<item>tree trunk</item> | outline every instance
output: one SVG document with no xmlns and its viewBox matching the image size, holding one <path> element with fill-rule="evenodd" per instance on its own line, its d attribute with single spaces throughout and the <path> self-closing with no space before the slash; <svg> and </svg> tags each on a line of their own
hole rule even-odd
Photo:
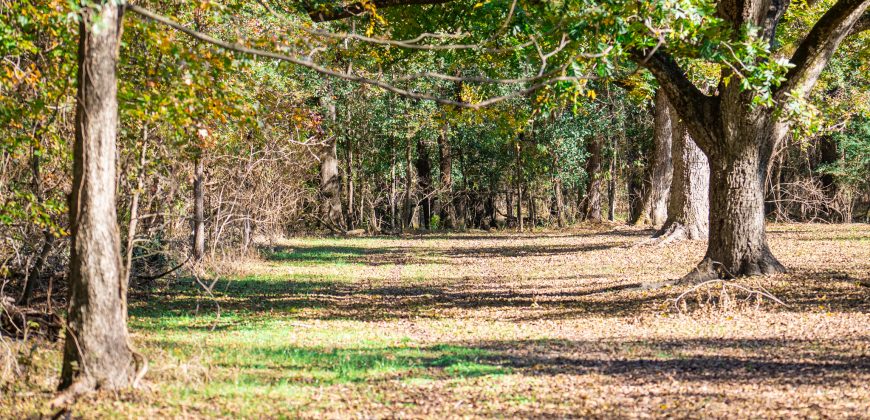
<svg viewBox="0 0 870 420">
<path fill-rule="evenodd" d="M 429 157 L 428 148 L 423 140 L 419 139 L 417 143 L 417 158 L 415 161 L 415 168 L 417 173 L 419 190 L 421 194 L 421 199 L 419 204 L 420 208 L 420 226 L 428 230 L 430 230 L 432 189 L 431 162 Z"/>
<path fill-rule="evenodd" d="M 342 204 L 341 199 L 341 182 L 339 170 L 339 162 L 337 154 L 337 137 L 329 134 L 321 125 L 318 130 L 318 134 L 324 142 L 320 149 L 320 170 L 321 180 L 320 185 L 321 207 L 321 220 L 331 231 L 344 231 Z M 328 121 L 334 126 L 337 117 L 335 105 L 328 97 L 321 97 L 320 103 L 326 110 Z M 348 183 L 353 183 L 351 178 Z M 330 127 L 333 131 L 336 127 Z M 348 196 L 351 201 L 352 196 Z"/>
<path fill-rule="evenodd" d="M 43 266 L 48 258 L 55 241 L 55 237 L 51 231 L 47 227 L 43 229 L 43 245 L 33 265 L 28 272 L 25 281 L 24 289 L 18 301 L 18 305 L 30 305 L 32 297 L 40 278 Z M 42 186 L 42 180 L 40 168 L 40 156 L 33 152 L 31 166 L 33 178 L 32 181 L 32 190 L 37 201 L 41 206 L 44 202 L 44 192 Z"/>
<path fill-rule="evenodd" d="M 611 145 L 612 154 L 610 158 L 608 174 L 608 188 L 607 192 L 608 196 L 608 221 L 614 221 L 615 217 L 616 193 L 616 167 L 615 162 L 617 158 L 616 153 L 616 142 L 612 138 Z"/>
<path fill-rule="evenodd" d="M 439 164 L 441 187 L 442 194 L 440 198 L 441 212 L 440 216 L 444 228 L 451 229 L 456 225 L 455 221 L 456 215 L 453 201 L 452 180 L 452 157 L 447 128 L 445 127 L 438 138 L 439 152 Z"/>
<path fill-rule="evenodd" d="M 596 222 L 601 222 L 601 199 L 600 195 L 601 180 L 602 140 L 599 133 L 592 140 L 589 144 L 589 148 L 590 156 L 586 166 L 586 171 L 588 180 L 584 202 L 583 219 Z"/>
<path fill-rule="evenodd" d="M 136 356 L 129 343 L 127 320 L 126 285 L 124 279 L 116 205 L 116 140 L 118 123 L 116 66 L 122 30 L 122 10 L 114 1 L 104 1 L 81 10 L 77 84 L 76 128 L 73 155 L 73 182 L 70 204 L 71 237 L 68 314 L 63 364 L 59 389 L 68 391 L 61 395 L 67 397 L 94 389 L 113 390 L 134 385 L 136 378 Z"/>
<path fill-rule="evenodd" d="M 705 257 L 694 271 L 686 276 L 685 281 L 695 282 L 716 278 L 731 278 L 741 276 L 782 273 L 785 269 L 770 251 L 765 233 L 764 184 L 769 161 L 774 147 L 787 134 L 788 126 L 775 121 L 772 115 L 756 114 L 769 111 L 750 109 L 734 98 L 741 93 L 732 91 L 727 93 L 723 99 L 722 115 L 728 128 L 722 131 L 723 140 L 706 151 L 710 164 L 710 183 L 709 198 L 710 206 L 709 225 L 710 239 Z"/>
<path fill-rule="evenodd" d="M 678 116 L 672 110 L 671 114 L 673 170 L 667 212 L 667 218 L 661 228 L 654 236 L 661 242 L 667 242 L 686 239 L 696 240 L 708 238 L 709 205 L 708 188 L 710 181 L 710 168 L 706 157 L 689 135 L 685 127 L 679 120 Z"/>
<path fill-rule="evenodd" d="M 566 224 L 566 220 L 564 208 L 564 201 L 562 189 L 562 183 L 560 178 L 555 178 L 553 183 L 556 219 L 558 227 L 563 228 Z"/>
<path fill-rule="evenodd" d="M 200 261 L 204 258 L 205 246 L 204 206 L 204 193 L 203 189 L 204 175 L 204 167 L 201 155 L 195 159 L 195 169 L 193 190 L 194 196 L 193 244 L 193 255 L 195 261 Z"/>
<path fill-rule="evenodd" d="M 672 133 L 674 133 L 672 126 L 670 106 L 666 94 L 660 89 L 656 92 L 655 99 L 654 130 L 654 152 L 648 187 L 645 191 L 642 202 L 642 209 L 636 224 L 647 224 L 658 226 L 664 223 L 667 218 L 668 202 L 674 168 L 672 160 Z"/>
<path fill-rule="evenodd" d="M 509 185 L 506 192 L 505 202 L 506 206 L 506 227 L 513 227 L 515 220 L 513 214 L 513 194 L 512 190 Z"/>
<path fill-rule="evenodd" d="M 409 143 L 406 148 L 406 168 L 405 179 L 406 187 L 404 204 L 403 209 L 403 228 L 411 228 L 414 211 L 414 199 L 413 164 L 412 159 L 411 144 Z"/>
</svg>

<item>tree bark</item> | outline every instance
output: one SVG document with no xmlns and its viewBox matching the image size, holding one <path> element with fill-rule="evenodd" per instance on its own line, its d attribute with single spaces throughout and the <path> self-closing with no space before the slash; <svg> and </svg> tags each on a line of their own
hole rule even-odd
<svg viewBox="0 0 870 420">
<path fill-rule="evenodd" d="M 655 226 L 663 225 L 667 218 L 668 202 L 674 168 L 672 160 L 672 127 L 670 106 L 666 95 L 662 89 L 656 91 L 655 99 L 654 122 L 654 148 L 652 166 L 650 172 L 648 187 L 645 191 L 642 202 L 642 209 L 636 224 L 649 224 Z"/>
<path fill-rule="evenodd" d="M 344 231 L 343 215 L 341 199 L 341 181 L 339 171 L 339 162 L 337 154 L 337 141 L 336 136 L 328 134 L 322 126 L 318 130 L 318 135 L 323 139 L 323 144 L 320 149 L 320 170 L 321 180 L 320 184 L 321 206 L 321 220 L 331 231 Z M 334 125 L 336 118 L 335 104 L 329 99 L 321 98 L 321 104 L 326 108 L 328 120 Z"/>
<path fill-rule="evenodd" d="M 672 140 L 673 171 L 667 210 L 667 217 L 663 225 L 654 237 L 663 242 L 687 239 L 695 240 L 708 238 L 709 202 L 708 191 L 710 172 L 708 160 L 692 139 L 674 111 L 671 109 L 671 125 L 673 129 Z"/>
<path fill-rule="evenodd" d="M 18 305 L 30 305 L 32 297 L 40 278 L 43 267 L 48 258 L 55 241 L 55 236 L 47 227 L 43 229 L 43 245 L 33 265 L 28 272 L 25 281 L 24 289 L 18 301 Z M 31 166 L 33 178 L 32 181 L 32 190 L 37 201 L 41 206 L 44 202 L 44 193 L 42 185 L 42 180 L 40 168 L 40 156 L 33 152 Z"/>
<path fill-rule="evenodd" d="M 422 138 L 417 140 L 417 157 L 415 161 L 415 167 L 417 174 L 418 188 L 421 194 L 421 198 L 419 203 L 420 209 L 420 226 L 428 230 L 430 229 L 432 192 L 431 161 L 429 155 L 428 148 Z"/>
<path fill-rule="evenodd" d="M 204 193 L 203 189 L 204 177 L 204 166 L 202 156 L 198 156 L 195 160 L 195 168 L 193 189 L 194 199 L 193 237 L 193 254 L 195 262 L 203 259 L 205 251 L 205 236 L 204 213 Z"/>
<path fill-rule="evenodd" d="M 608 179 L 608 187 L 607 191 L 608 199 L 608 221 L 614 221 L 615 217 L 616 193 L 616 167 L 615 163 L 617 158 L 616 142 L 614 138 L 611 138 L 611 156 L 609 160 Z"/>
<path fill-rule="evenodd" d="M 583 219 L 589 221 L 602 222 L 601 209 L 601 181 L 602 141 L 600 134 L 593 137 L 589 144 L 590 157 L 586 165 L 586 171 L 588 179 L 583 209 Z"/>
<path fill-rule="evenodd" d="M 440 216 L 444 228 L 450 229 L 454 228 L 456 224 L 455 220 L 456 216 L 453 200 L 452 169 L 452 161 L 451 148 L 449 140 L 447 127 L 445 127 L 438 138 L 439 154 L 439 164 L 441 187 L 441 195 L 440 200 L 441 212 Z"/>
<path fill-rule="evenodd" d="M 566 221 L 564 206 L 564 199 L 562 189 L 562 183 L 560 178 L 555 178 L 553 183 L 554 193 L 555 214 L 558 227 L 561 228 L 565 227 Z"/>
<path fill-rule="evenodd" d="M 76 124 L 73 158 L 73 179 L 70 208 L 71 237 L 68 314 L 63 364 L 59 389 L 68 391 L 61 395 L 67 397 L 94 389 L 112 390 L 128 387 L 136 382 L 136 355 L 130 346 L 127 325 L 126 285 L 124 279 L 116 205 L 116 140 L 118 123 L 116 66 L 122 31 L 122 10 L 115 2 L 106 1 L 84 8 L 81 12 L 78 58 Z"/>
<path fill-rule="evenodd" d="M 413 168 L 411 145 L 409 142 L 406 148 L 406 165 L 405 182 L 406 186 L 405 197 L 403 208 L 403 228 L 412 228 L 412 223 L 414 211 L 414 184 L 413 179 L 414 175 Z"/>
</svg>

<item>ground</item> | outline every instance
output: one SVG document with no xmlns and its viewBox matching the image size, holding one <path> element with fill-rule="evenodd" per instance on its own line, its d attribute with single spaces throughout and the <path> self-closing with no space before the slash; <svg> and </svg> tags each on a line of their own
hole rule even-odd
<svg viewBox="0 0 870 420">
<path fill-rule="evenodd" d="M 163 282 L 150 292 L 131 296 L 130 321 L 134 344 L 151 362 L 142 390 L 114 395 L 99 394 L 81 400 L 72 407 L 72 416 L 93 417 L 409 418 L 486 417 L 868 417 L 870 406 L 870 225 L 773 225 L 768 227 L 772 250 L 792 272 L 781 276 L 739 280 L 742 285 L 771 292 L 788 306 L 731 291 L 724 297 L 718 285 L 689 295 L 682 306 L 672 303 L 686 288 L 640 291 L 637 286 L 680 277 L 702 258 L 704 242 L 688 242 L 660 247 L 635 247 L 653 231 L 614 225 L 558 232 L 433 234 L 395 238 L 296 238 L 264 245 L 262 259 L 235 260 L 213 286 L 213 299 L 188 277 Z M 6 385 L 0 399 L 0 418 L 45 413 L 60 367 L 59 343 L 40 342 L 28 359 L 28 379 Z"/>
</svg>

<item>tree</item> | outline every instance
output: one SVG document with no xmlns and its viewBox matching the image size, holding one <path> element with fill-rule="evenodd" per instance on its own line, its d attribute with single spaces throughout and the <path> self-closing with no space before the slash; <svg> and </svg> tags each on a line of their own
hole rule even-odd
<svg viewBox="0 0 870 420">
<path fill-rule="evenodd" d="M 120 239 L 116 208 L 116 142 L 118 119 L 116 70 L 122 30 L 122 8 L 114 1 L 102 1 L 83 7 L 80 11 L 76 119 L 73 159 L 73 185 L 70 205 L 71 237 L 68 316 L 60 388 L 66 391 L 59 402 L 79 393 L 98 388 L 109 390 L 125 388 L 135 383 L 137 378 L 137 357 L 130 345 L 127 327 L 126 281 L 121 260 Z"/>
<path fill-rule="evenodd" d="M 732 77 L 737 77 L 736 70 L 728 66 L 722 70 L 719 83 L 714 94 L 706 95 L 694 85 L 665 47 L 651 54 L 637 51 L 634 59 L 652 72 L 666 93 L 689 133 L 709 160 L 711 169 L 710 188 L 710 239 L 705 257 L 695 270 L 687 276 L 687 280 L 698 281 L 712 278 L 781 273 L 786 269 L 773 255 L 768 245 L 764 225 L 763 187 L 769 160 L 774 149 L 788 133 L 792 122 L 780 115 L 776 105 L 802 99 L 811 91 L 820 74 L 842 41 L 852 32 L 864 28 L 857 24 L 870 3 L 866 0 L 839 0 L 824 14 L 797 47 L 789 61 L 792 66 L 781 80 L 769 80 L 765 88 L 770 90 L 768 99 L 764 94 L 747 90 L 744 83 L 729 83 Z M 774 47 L 777 27 L 788 8 L 789 3 L 766 0 L 724 0 L 717 3 L 716 16 L 724 21 L 734 33 L 740 33 L 746 26 L 754 27 L 755 35 Z"/>
<path fill-rule="evenodd" d="M 635 224 L 647 224 L 658 226 L 664 224 L 668 216 L 668 202 L 674 168 L 674 163 L 672 159 L 672 141 L 673 133 L 670 106 L 665 93 L 658 89 L 655 94 L 654 113 L 654 136 L 653 159 L 648 171 L 648 185 L 644 191 L 640 213 Z"/>
<path fill-rule="evenodd" d="M 685 239 L 704 239 L 708 237 L 709 202 L 708 193 L 710 170 L 707 159 L 691 138 L 684 125 L 669 104 L 666 97 L 662 102 L 670 115 L 672 134 L 673 173 L 667 209 L 667 217 L 663 225 L 654 237 L 661 243 Z"/>
<path fill-rule="evenodd" d="M 599 223 L 602 219 L 601 212 L 601 199 L 602 157 L 603 140 L 600 134 L 595 134 L 592 138 L 588 145 L 590 156 L 586 166 L 586 173 L 588 178 L 583 208 L 583 220 L 588 220 Z"/>
</svg>

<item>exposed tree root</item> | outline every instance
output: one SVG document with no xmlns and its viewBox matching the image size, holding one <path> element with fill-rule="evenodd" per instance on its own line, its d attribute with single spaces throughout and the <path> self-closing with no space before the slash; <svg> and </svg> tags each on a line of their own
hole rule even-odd
<svg viewBox="0 0 870 420">
<path fill-rule="evenodd" d="M 752 288 L 734 282 L 721 279 L 715 279 L 702 282 L 691 287 L 683 292 L 673 300 L 674 307 L 681 313 L 686 313 L 686 300 L 690 294 L 699 292 L 705 287 L 716 284 L 721 286 L 719 299 L 723 309 L 727 307 L 726 302 L 733 300 L 728 291 L 729 289 L 737 291 L 738 293 L 743 292 L 748 295 L 743 301 L 751 301 L 754 297 L 757 304 L 760 305 L 763 299 L 765 298 L 783 306 L 788 306 L 787 304 L 762 287 Z M 708 294 L 707 303 L 710 303 L 712 295 Z"/>
<path fill-rule="evenodd" d="M 636 244 L 631 247 L 664 246 L 676 242 L 690 239 L 688 232 L 682 223 L 674 222 L 663 226 L 651 237 Z"/>
</svg>

